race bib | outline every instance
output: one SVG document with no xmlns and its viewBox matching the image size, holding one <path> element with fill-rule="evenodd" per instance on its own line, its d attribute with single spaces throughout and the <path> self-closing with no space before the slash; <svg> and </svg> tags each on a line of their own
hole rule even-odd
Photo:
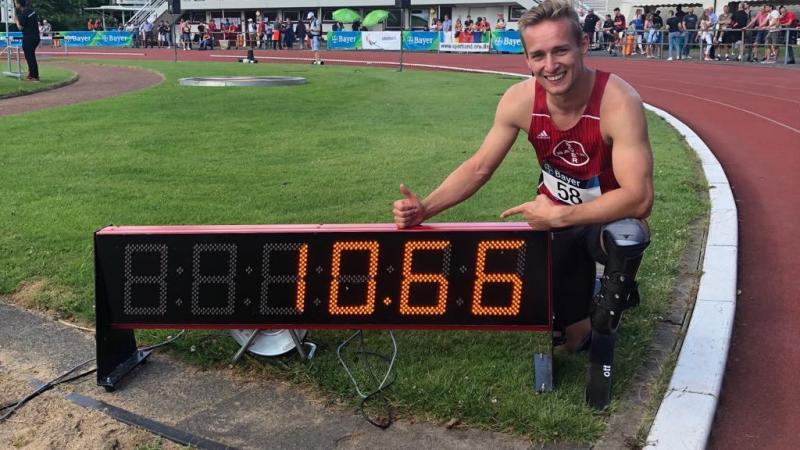
<svg viewBox="0 0 800 450">
<path fill-rule="evenodd" d="M 571 204 L 577 204 L 586 203 L 596 199 L 602 194 L 598 176 L 585 180 L 576 179 L 565 174 L 554 168 L 548 164 L 545 164 L 542 171 L 542 181 L 552 195 L 564 203 Z"/>
</svg>

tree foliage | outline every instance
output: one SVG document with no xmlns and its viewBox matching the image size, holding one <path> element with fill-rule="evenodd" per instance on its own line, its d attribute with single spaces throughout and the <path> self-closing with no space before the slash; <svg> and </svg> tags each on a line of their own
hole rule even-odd
<svg viewBox="0 0 800 450">
<path fill-rule="evenodd" d="M 106 0 L 33 0 L 29 3 L 37 12 L 41 19 L 45 19 L 53 25 L 53 29 L 58 30 L 81 30 L 85 28 L 85 23 L 89 17 L 97 17 L 99 14 L 95 11 L 86 11 L 82 8 L 101 6 L 110 3 Z"/>
</svg>

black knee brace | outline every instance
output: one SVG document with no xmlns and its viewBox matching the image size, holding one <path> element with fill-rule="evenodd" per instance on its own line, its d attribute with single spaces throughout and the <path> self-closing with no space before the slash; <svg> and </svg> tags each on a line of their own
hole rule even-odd
<svg viewBox="0 0 800 450">
<path fill-rule="evenodd" d="M 604 226 L 601 232 L 601 240 L 607 259 L 599 291 L 593 299 L 590 315 L 593 330 L 602 334 L 609 334 L 615 331 L 618 327 L 624 310 L 639 305 L 639 297 L 638 288 L 634 279 L 643 256 L 644 251 L 650 243 L 649 232 L 644 224 L 639 219 L 622 219 Z"/>
</svg>

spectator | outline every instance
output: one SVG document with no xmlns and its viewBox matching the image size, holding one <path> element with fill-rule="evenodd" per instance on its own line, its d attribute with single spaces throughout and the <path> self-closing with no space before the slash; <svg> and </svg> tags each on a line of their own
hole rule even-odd
<svg viewBox="0 0 800 450">
<path fill-rule="evenodd" d="M 718 50 L 716 54 L 716 60 L 722 60 L 722 52 L 724 51 L 724 57 L 726 61 L 730 60 L 731 47 L 732 39 L 735 38 L 735 33 L 727 31 L 731 26 L 732 20 L 732 15 L 729 6 L 725 5 L 723 8 L 723 13 L 718 16 L 718 31 L 716 37 L 716 41 L 718 46 Z"/>
<path fill-rule="evenodd" d="M 614 8 L 614 25 L 615 41 L 615 45 L 617 45 L 624 35 L 627 25 L 625 16 L 621 13 L 619 8 Z"/>
<path fill-rule="evenodd" d="M 604 42 L 607 46 L 608 51 L 610 56 L 616 56 L 614 49 L 616 42 L 616 33 L 615 28 L 614 21 L 609 14 L 606 14 L 604 22 L 602 26 Z"/>
<path fill-rule="evenodd" d="M 282 25 L 279 18 L 275 18 L 277 19 L 273 22 L 272 31 L 272 38 L 271 36 L 272 49 L 275 50 L 282 49 L 282 45 L 280 41 L 281 37 L 281 29 Z"/>
<path fill-rule="evenodd" d="M 305 41 L 306 37 L 306 27 L 303 21 L 298 20 L 295 28 L 295 32 L 296 36 L 300 43 L 300 49 L 305 51 L 306 47 Z"/>
<path fill-rule="evenodd" d="M 635 34 L 635 40 L 637 48 L 639 54 L 645 54 L 642 44 L 644 31 L 644 18 L 638 9 L 634 18 L 629 24 L 633 27 L 633 31 Z"/>
<path fill-rule="evenodd" d="M 682 55 L 684 32 L 684 22 L 679 19 L 677 15 L 673 15 L 671 10 L 669 14 L 670 16 L 666 22 L 668 30 L 669 47 L 668 48 L 668 61 L 673 61 L 673 50 L 675 53 L 675 59 L 681 59 Z"/>
<path fill-rule="evenodd" d="M 89 18 L 87 23 L 86 27 L 88 31 L 94 31 L 94 29 L 95 23 L 93 18 Z"/>
<path fill-rule="evenodd" d="M 148 44 L 152 48 L 154 47 L 154 43 L 153 34 L 154 24 L 149 20 L 145 20 L 140 27 L 140 33 L 144 48 L 147 48 Z"/>
<path fill-rule="evenodd" d="M 265 45 L 265 37 L 266 27 L 264 18 L 263 16 L 259 18 L 256 28 L 256 34 L 257 48 L 262 49 Z"/>
<path fill-rule="evenodd" d="M 191 28 L 189 22 L 185 20 L 181 20 L 179 27 L 181 34 L 181 40 L 184 51 L 192 49 L 191 34 Z"/>
<path fill-rule="evenodd" d="M 45 18 L 42 22 L 42 25 L 40 31 L 41 35 L 49 37 L 51 35 L 52 31 L 52 26 Z"/>
<path fill-rule="evenodd" d="M 471 28 L 474 23 L 469 14 L 468 14 L 465 19 L 464 24 L 465 30 L 471 30 Z"/>
<path fill-rule="evenodd" d="M 95 20 L 94 27 L 94 31 L 103 31 L 104 29 L 101 21 L 99 18 Z"/>
<path fill-rule="evenodd" d="M 699 23 L 701 51 L 704 61 L 711 61 L 711 49 L 713 44 L 712 37 L 711 20 L 707 11 L 704 10 L 700 19 Z"/>
<path fill-rule="evenodd" d="M 684 18 L 686 14 L 687 13 L 682 10 L 682 6 L 680 5 L 679 4 L 676 8 L 675 15 L 677 17 L 679 21 L 683 22 L 683 18 Z"/>
<path fill-rule="evenodd" d="M 169 27 L 165 21 L 161 21 L 157 30 L 158 39 L 157 39 L 159 48 L 163 48 L 165 45 L 169 48 L 167 41 L 167 37 L 169 32 Z"/>
<path fill-rule="evenodd" d="M 654 29 L 653 20 L 653 14 L 646 14 L 644 22 L 645 54 L 648 59 L 653 57 L 653 42 L 657 33 L 658 32 Z"/>
<path fill-rule="evenodd" d="M 287 49 L 293 49 L 293 45 L 295 38 L 295 32 L 293 28 L 293 25 L 291 21 L 287 19 L 284 26 L 285 30 L 284 35 L 284 47 Z M 343 24 L 339 23 L 340 29 L 343 29 Z"/>
<path fill-rule="evenodd" d="M 793 46 L 797 43 L 797 36 L 798 20 L 793 12 L 788 10 L 784 5 L 779 8 L 780 24 L 780 28 L 791 28 L 791 31 L 783 30 L 782 32 L 783 36 L 782 37 L 783 41 L 786 45 L 786 64 L 796 64 Z"/>
<path fill-rule="evenodd" d="M 495 30 L 498 31 L 505 31 L 506 27 L 506 23 L 502 12 L 501 12 L 497 14 L 497 20 L 495 26 Z"/>
<path fill-rule="evenodd" d="M 769 46 L 769 52 L 764 63 L 775 63 L 777 59 L 777 44 L 782 41 L 780 27 L 780 13 L 772 4 L 765 5 L 768 13 L 767 32 L 768 32 L 765 43 Z M 767 51 L 765 46 L 765 53 Z"/>
<path fill-rule="evenodd" d="M 589 9 L 587 14 L 584 18 L 583 27 L 583 31 L 588 35 L 589 39 L 590 49 L 594 46 L 596 38 L 595 33 L 596 28 L 597 24 L 601 19 L 595 14 L 593 9 Z"/>
<path fill-rule="evenodd" d="M 658 49 L 659 57 L 661 56 L 663 50 L 662 43 L 663 34 L 664 22 L 660 14 L 660 10 L 656 10 L 653 14 L 652 22 L 653 24 L 653 28 L 655 31 L 653 45 L 653 49 L 652 56 L 655 57 L 655 50 Z"/>
<path fill-rule="evenodd" d="M 698 25 L 698 18 L 694 12 L 694 8 L 691 8 L 685 15 L 683 19 L 685 34 L 684 44 L 682 53 L 685 59 L 690 59 L 692 58 L 690 54 L 692 45 L 697 41 L 698 37 L 697 29 Z"/>
<path fill-rule="evenodd" d="M 744 31 L 750 20 L 747 11 L 747 4 L 744 2 L 740 2 L 737 11 L 732 14 L 729 28 L 737 31 L 730 31 L 725 34 L 731 34 L 734 48 L 738 49 L 738 55 L 736 59 L 741 61 L 744 56 L 745 51 L 744 46 L 747 41 L 747 37 Z"/>
<path fill-rule="evenodd" d="M 766 41 L 767 31 L 767 26 L 769 22 L 767 7 L 767 5 L 762 5 L 757 14 L 750 21 L 746 27 L 754 30 L 753 36 L 751 42 L 752 44 L 750 54 L 747 59 L 748 62 L 758 62 L 758 45 L 760 44 L 764 45 Z M 762 59 L 762 61 L 766 60 L 766 46 L 765 48 L 765 55 Z"/>
<path fill-rule="evenodd" d="M 314 12 L 309 12 L 307 18 L 310 22 L 309 29 L 311 37 L 312 47 L 314 54 L 314 59 L 313 64 L 321 65 L 325 63 L 320 59 L 319 53 L 320 49 L 320 41 L 322 29 L 322 25 L 319 19 L 316 18 Z"/>
</svg>

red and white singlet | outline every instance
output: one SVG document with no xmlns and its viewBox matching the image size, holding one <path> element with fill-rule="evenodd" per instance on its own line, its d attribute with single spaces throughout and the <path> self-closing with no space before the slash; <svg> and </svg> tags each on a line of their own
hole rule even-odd
<svg viewBox="0 0 800 450">
<path fill-rule="evenodd" d="M 567 204 L 575 204 L 586 203 L 597 198 L 603 193 L 620 187 L 612 171 L 611 147 L 606 145 L 600 129 L 600 106 L 604 91 L 610 74 L 597 70 L 595 74 L 595 82 L 587 105 L 579 121 L 569 130 L 559 130 L 552 121 L 547 105 L 545 89 L 535 81 L 535 98 L 528 138 L 534 147 L 542 172 L 538 187 L 538 193 L 547 195 L 556 202 Z"/>
</svg>

